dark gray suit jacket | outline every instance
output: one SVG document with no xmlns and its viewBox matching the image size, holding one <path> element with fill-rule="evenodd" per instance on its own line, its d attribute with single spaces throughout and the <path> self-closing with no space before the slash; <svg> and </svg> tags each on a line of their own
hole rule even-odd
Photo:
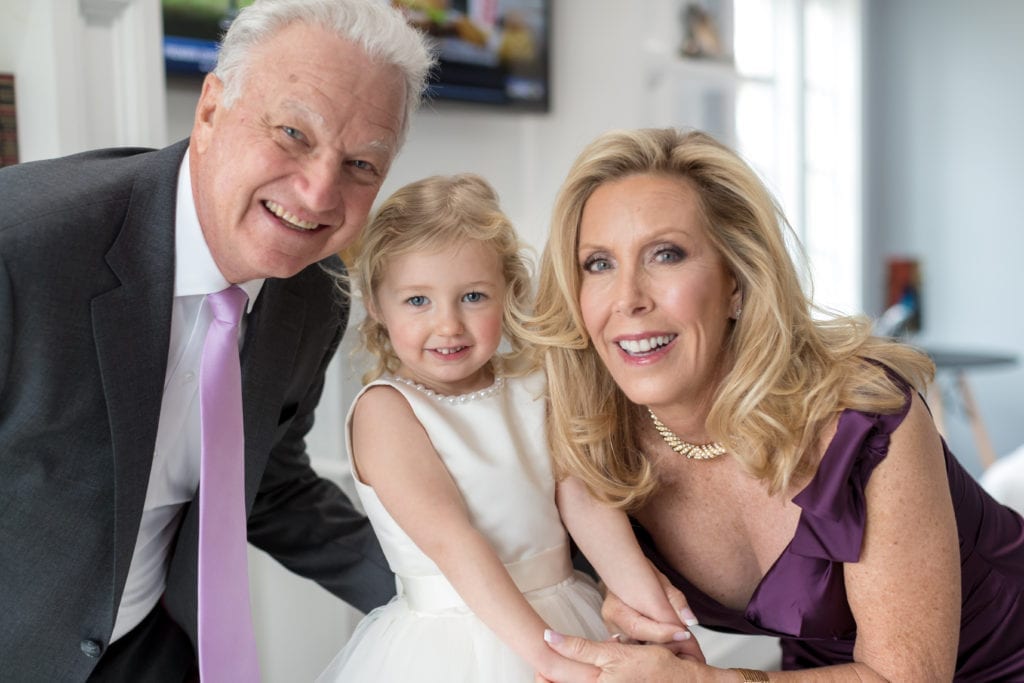
<svg viewBox="0 0 1024 683">
<path fill-rule="evenodd" d="M 77 681 L 87 679 L 109 639 L 136 540 L 152 462 L 167 361 L 173 293 L 174 219 L 177 170 L 188 143 L 182 142 L 161 150 L 113 149 L 0 169 L 0 669 L 14 681 Z M 331 278 L 316 264 L 287 280 L 267 280 L 248 321 L 242 356 L 249 540 L 291 569 L 310 578 L 363 611 L 386 601 L 394 591 L 393 580 L 370 528 L 337 487 L 317 477 L 309 465 L 304 443 L 323 385 L 325 369 L 342 335 L 349 303 L 335 292 Z M 196 626 L 197 505 L 188 506 L 172 555 L 163 605 L 194 643 Z M 152 680 L 173 680 L 179 672 L 153 672 Z"/>
</svg>

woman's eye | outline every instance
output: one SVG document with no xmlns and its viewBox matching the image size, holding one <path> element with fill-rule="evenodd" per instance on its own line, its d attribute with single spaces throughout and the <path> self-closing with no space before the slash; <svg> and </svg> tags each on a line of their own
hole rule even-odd
<svg viewBox="0 0 1024 683">
<path fill-rule="evenodd" d="M 415 307 L 419 307 L 425 305 L 428 301 L 426 297 L 421 295 L 416 295 L 408 298 L 406 302 Z"/>
<path fill-rule="evenodd" d="M 471 292 L 463 295 L 463 301 L 467 303 L 476 303 L 481 302 L 486 299 L 486 295 L 480 292 Z"/>
<path fill-rule="evenodd" d="M 654 261 L 662 263 L 675 263 L 681 261 L 685 257 L 685 253 L 680 249 L 676 247 L 661 247 L 656 250 L 654 256 Z"/>
<path fill-rule="evenodd" d="M 609 260 L 603 257 L 593 256 L 585 260 L 583 264 L 583 270 L 587 272 L 598 272 L 610 269 L 611 268 L 611 264 Z"/>
</svg>

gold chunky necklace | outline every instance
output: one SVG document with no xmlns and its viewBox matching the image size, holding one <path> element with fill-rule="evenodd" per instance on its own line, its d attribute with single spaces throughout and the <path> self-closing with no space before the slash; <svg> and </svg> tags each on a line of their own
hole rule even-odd
<svg viewBox="0 0 1024 683">
<path fill-rule="evenodd" d="M 716 441 L 704 444 L 695 444 L 681 440 L 678 436 L 662 423 L 649 407 L 648 412 L 653 422 L 655 428 L 672 450 L 689 459 L 702 460 L 710 460 L 726 453 L 727 449 Z"/>
</svg>

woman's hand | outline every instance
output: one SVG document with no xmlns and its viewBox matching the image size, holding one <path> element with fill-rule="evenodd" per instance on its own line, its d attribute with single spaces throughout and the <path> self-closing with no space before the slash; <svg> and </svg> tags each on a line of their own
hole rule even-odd
<svg viewBox="0 0 1024 683">
<path fill-rule="evenodd" d="M 677 656 L 690 658 L 702 664 L 706 661 L 698 643 L 689 631 L 684 632 L 691 637 L 683 640 L 678 640 L 679 626 L 660 623 L 650 619 L 628 606 L 613 593 L 607 591 L 602 608 L 602 616 L 611 631 L 619 636 L 617 640 L 623 643 L 633 642 L 662 644 Z M 673 607 L 687 625 L 695 625 L 697 621 L 693 613 L 689 608 L 682 593 L 658 572 L 658 576 Z"/>
<path fill-rule="evenodd" d="M 677 656 L 669 649 L 660 645 L 623 644 L 612 640 L 600 642 L 565 635 L 549 630 L 545 632 L 545 639 L 554 651 L 566 658 L 595 666 L 600 672 L 596 679 L 553 681 L 537 676 L 534 683 L 670 683 L 674 681 L 691 681 L 712 680 L 713 670 L 696 661 L 688 655 Z M 696 642 L 691 638 L 689 642 Z"/>
</svg>

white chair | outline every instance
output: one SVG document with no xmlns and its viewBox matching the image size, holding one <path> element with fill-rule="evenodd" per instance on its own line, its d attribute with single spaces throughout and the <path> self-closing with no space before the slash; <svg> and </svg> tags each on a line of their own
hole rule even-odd
<svg viewBox="0 0 1024 683">
<path fill-rule="evenodd" d="M 1013 452 L 999 458 L 984 471 L 979 480 L 984 489 L 998 501 L 1024 515 L 1024 445 Z"/>
</svg>

